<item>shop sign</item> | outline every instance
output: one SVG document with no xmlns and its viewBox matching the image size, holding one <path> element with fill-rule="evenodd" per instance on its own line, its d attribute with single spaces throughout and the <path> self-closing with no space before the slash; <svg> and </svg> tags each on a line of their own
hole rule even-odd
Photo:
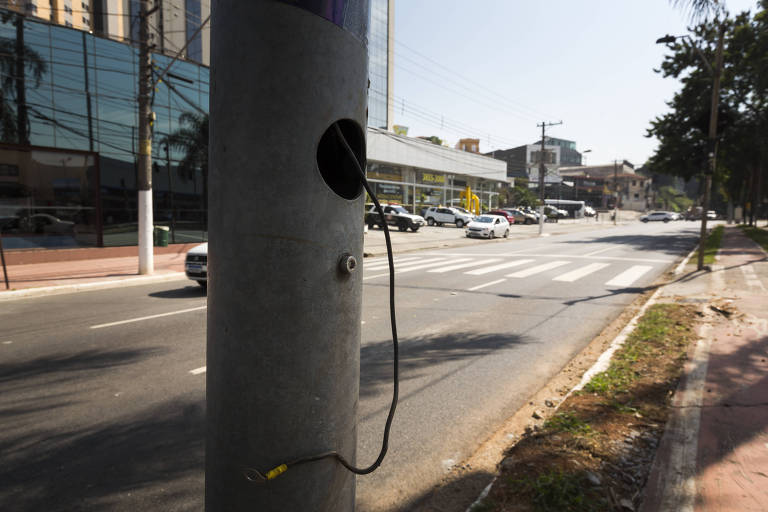
<svg viewBox="0 0 768 512">
<path fill-rule="evenodd" d="M 445 183 L 445 175 L 441 174 L 421 172 L 420 175 L 420 179 L 421 183 L 432 184 L 441 184 L 441 185 Z"/>
</svg>

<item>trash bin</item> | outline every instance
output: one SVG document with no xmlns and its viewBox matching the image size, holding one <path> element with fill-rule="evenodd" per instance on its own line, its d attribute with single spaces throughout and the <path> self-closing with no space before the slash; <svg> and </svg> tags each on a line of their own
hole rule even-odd
<svg viewBox="0 0 768 512">
<path fill-rule="evenodd" d="M 160 247 L 167 247 L 169 240 L 169 227 L 165 226 L 155 226 L 153 234 L 154 234 L 154 245 Z"/>
</svg>

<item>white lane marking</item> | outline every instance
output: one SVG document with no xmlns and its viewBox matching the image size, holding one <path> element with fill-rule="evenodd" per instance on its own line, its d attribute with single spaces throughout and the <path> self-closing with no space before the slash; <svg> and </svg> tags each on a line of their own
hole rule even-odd
<svg viewBox="0 0 768 512">
<path fill-rule="evenodd" d="M 9 345 L 13 343 L 13 341 L 3 341 L 2 344 L 7 345 Z"/>
<path fill-rule="evenodd" d="M 546 258 L 552 258 L 567 257 L 570 259 L 588 259 L 593 260 L 616 261 L 647 263 L 660 263 L 671 264 L 676 258 L 659 259 L 649 258 L 635 258 L 603 256 L 594 256 L 594 257 L 582 255 L 562 254 L 537 254 L 528 252 L 510 253 L 487 253 L 451 253 L 451 256 L 493 257 L 512 255 L 516 256 L 535 257 L 539 259 Z M 435 256 L 439 253 L 425 253 L 425 255 Z"/>
<path fill-rule="evenodd" d="M 473 291 L 481 289 L 490 286 L 501 283 L 506 281 L 506 279 L 499 279 L 494 281 L 480 285 L 473 287 L 468 289 L 468 291 Z"/>
<path fill-rule="evenodd" d="M 163 317 L 186 313 L 206 309 L 207 305 L 165 313 L 158 314 L 135 318 L 125 320 L 90 326 L 91 329 L 96 329 L 131 323 Z"/>
<path fill-rule="evenodd" d="M 593 263 L 586 266 L 561 275 L 560 275 L 552 279 L 555 281 L 568 282 L 573 282 L 581 278 L 598 271 L 611 265 L 607 263 Z"/>
<path fill-rule="evenodd" d="M 505 277 L 516 278 L 521 278 L 528 277 L 532 275 L 556 268 L 571 263 L 568 261 L 555 261 L 529 268 L 515 273 L 509 274 Z"/>
<path fill-rule="evenodd" d="M 207 371 L 207 366 L 203 366 L 189 371 L 190 374 L 196 375 L 204 373 Z"/>
<path fill-rule="evenodd" d="M 418 265 L 412 266 L 407 266 L 403 268 L 396 268 L 394 273 L 399 274 L 416 270 L 420 270 L 437 266 L 444 265 L 447 263 L 443 258 L 438 258 L 439 261 L 429 260 L 423 260 L 431 262 L 427 264 L 423 264 L 421 261 Z M 363 280 L 372 279 L 389 275 L 388 271 L 387 273 L 378 274 L 371 276 L 364 277 Z M 467 258 L 463 259 L 459 259 L 453 261 L 455 262 L 462 261 L 466 261 Z"/>
<path fill-rule="evenodd" d="M 504 269 L 518 266 L 535 261 L 536 260 L 530 259 L 525 259 L 521 260 L 517 260 L 496 265 L 489 267 L 474 270 L 465 272 L 465 274 L 470 275 L 482 275 Z"/>
<path fill-rule="evenodd" d="M 384 259 L 383 261 L 377 261 L 366 264 L 364 261 L 363 265 L 364 270 L 371 270 L 388 267 L 388 260 Z M 395 264 L 404 264 L 407 262 L 415 262 L 412 260 L 418 260 L 420 257 L 410 257 L 406 258 L 395 258 L 394 261 Z"/>
<path fill-rule="evenodd" d="M 583 255 L 584 256 L 588 257 L 592 256 L 606 252 L 619 248 L 619 246 L 614 246 L 610 247 L 594 251 Z"/>
<path fill-rule="evenodd" d="M 642 265 L 635 265 L 615 277 L 611 280 L 605 283 L 608 286 L 629 286 L 632 284 L 643 275 L 653 268 L 652 266 Z"/>
<path fill-rule="evenodd" d="M 488 260 L 475 261 L 471 261 L 467 263 L 456 264 L 445 267 L 434 269 L 429 270 L 429 272 L 434 273 L 445 273 L 450 271 L 491 263 L 493 263 L 500 260 L 497 259 L 486 259 Z"/>
</svg>

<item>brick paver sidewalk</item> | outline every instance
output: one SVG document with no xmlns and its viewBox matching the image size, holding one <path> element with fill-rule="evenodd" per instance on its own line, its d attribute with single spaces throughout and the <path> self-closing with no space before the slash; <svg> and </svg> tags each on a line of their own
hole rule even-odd
<svg viewBox="0 0 768 512">
<path fill-rule="evenodd" d="M 132 279 L 138 277 L 138 261 L 137 256 L 53 262 L 17 265 L 9 265 L 7 268 L 11 291 L 30 288 L 91 283 L 102 281 L 121 280 Z M 154 260 L 155 274 L 161 275 L 182 272 L 184 271 L 185 253 L 175 254 L 156 254 Z M 5 289 L 5 285 L 0 275 L 0 295 Z"/>
<path fill-rule="evenodd" d="M 726 227 L 717 263 L 709 273 L 699 273 L 693 280 L 708 279 L 708 297 L 685 297 L 685 288 L 699 294 L 702 288 L 689 284 L 668 286 L 684 301 L 702 301 L 707 320 L 692 359 L 687 366 L 687 376 L 673 403 L 677 407 L 669 423 L 650 477 L 642 511 L 768 511 L 768 292 L 768 255 L 736 227 Z"/>
</svg>

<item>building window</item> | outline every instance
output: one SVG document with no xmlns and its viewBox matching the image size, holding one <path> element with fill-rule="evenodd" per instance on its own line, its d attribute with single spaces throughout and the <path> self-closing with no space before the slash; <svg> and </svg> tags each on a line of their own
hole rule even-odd
<svg viewBox="0 0 768 512">
<path fill-rule="evenodd" d="M 198 62 L 202 62 L 203 58 L 202 40 L 202 36 L 200 32 L 195 33 L 201 25 L 201 4 L 200 0 L 186 0 L 186 34 L 187 38 L 190 42 L 187 48 L 187 57 L 191 60 Z"/>
</svg>

